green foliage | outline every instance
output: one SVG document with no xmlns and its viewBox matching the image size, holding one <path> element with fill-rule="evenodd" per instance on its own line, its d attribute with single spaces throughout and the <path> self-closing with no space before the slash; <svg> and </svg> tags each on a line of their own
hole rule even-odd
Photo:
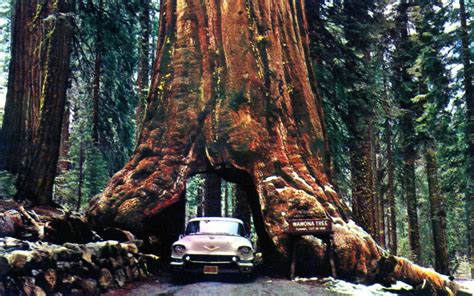
<svg viewBox="0 0 474 296">
<path fill-rule="evenodd" d="M 98 129 L 99 137 L 99 148 L 107 163 L 109 175 L 113 174 L 125 164 L 134 148 L 135 130 L 135 107 L 138 101 L 138 96 L 135 91 L 135 74 L 138 61 L 139 20 L 138 15 L 140 1 L 130 1 L 125 4 L 121 1 L 104 1 L 103 8 L 98 7 L 97 3 L 78 8 L 78 28 L 82 41 L 76 56 L 79 74 L 86 81 L 93 81 L 94 69 L 94 63 L 99 42 L 101 42 L 101 57 L 99 103 L 99 125 Z M 92 95 L 91 85 L 83 85 L 88 91 Z"/>
<path fill-rule="evenodd" d="M 393 133 L 393 155 L 395 162 L 395 188 L 399 255 L 410 257 L 407 223 L 407 213 L 401 181 L 402 171 L 402 149 L 407 145 L 414 145 L 419 156 L 416 162 L 416 182 L 419 210 L 418 214 L 422 244 L 423 263 L 433 265 L 434 246 L 431 227 L 429 198 L 425 165 L 421 157 L 426 140 L 435 141 L 437 149 L 438 171 L 440 186 L 445 202 L 449 254 L 453 271 L 457 268 L 459 256 L 464 256 L 467 251 L 466 231 L 466 218 L 464 210 L 467 177 L 465 173 L 466 152 L 464 128 L 465 108 L 459 95 L 463 79 L 459 72 L 459 17 L 453 1 L 443 2 L 427 0 L 409 4 L 408 11 L 410 28 L 407 40 L 402 40 L 397 27 L 399 4 L 392 5 L 385 1 L 374 3 L 370 1 L 319 1 L 318 19 L 312 21 L 318 25 L 312 35 L 314 41 L 311 48 L 315 61 L 315 70 L 324 108 L 335 182 L 339 192 L 350 203 L 351 185 L 349 144 L 360 134 L 360 121 L 353 119 L 373 114 L 375 156 L 380 160 L 375 171 L 381 172 L 380 187 L 386 186 L 386 163 L 385 122 L 389 124 Z M 399 125 L 404 115 L 413 119 L 416 133 L 406 139 L 402 137 L 405 127 Z M 399 71 L 407 68 L 407 77 Z M 473 3 L 467 3 L 472 9 Z"/>
<path fill-rule="evenodd" d="M 135 147 L 136 130 L 135 109 L 138 102 L 138 95 L 136 91 L 136 76 L 138 61 L 138 49 L 141 31 L 139 21 L 140 6 L 144 0 L 136 0 L 127 2 L 112 0 L 103 2 L 103 7 L 99 7 L 99 1 L 78 1 L 76 12 L 76 45 L 73 57 L 73 82 L 68 96 L 71 112 L 70 137 L 69 142 L 70 148 L 67 160 L 71 167 L 57 176 L 55 191 L 56 199 L 70 208 L 76 208 L 79 192 L 81 186 L 82 206 L 86 205 L 91 197 L 101 192 L 110 177 L 126 163 Z M 100 73 L 98 143 L 94 143 L 92 136 L 93 87 L 91 83 L 94 79 L 94 66 L 97 50 L 100 50 L 101 60 Z M 156 1 L 151 1 L 152 7 L 158 7 Z M 82 186 L 78 185 L 82 177 Z"/>
<path fill-rule="evenodd" d="M 8 198 L 12 197 L 16 193 L 15 182 L 15 177 L 11 174 L 6 171 L 0 170 L 0 199 L 3 198 Z"/>
</svg>

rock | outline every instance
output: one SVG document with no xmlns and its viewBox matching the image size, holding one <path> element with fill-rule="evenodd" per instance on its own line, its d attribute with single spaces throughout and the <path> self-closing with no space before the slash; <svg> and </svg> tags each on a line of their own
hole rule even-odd
<svg viewBox="0 0 474 296">
<path fill-rule="evenodd" d="M 1 214 L 0 217 L 0 236 L 13 236 L 15 233 L 16 227 L 15 229 L 15 224 L 14 220 L 10 217 L 5 215 L 6 214 Z"/>
<path fill-rule="evenodd" d="M 121 269 L 120 269 L 115 272 L 114 277 L 115 283 L 116 283 L 118 287 L 123 288 L 121 287 L 125 286 L 126 281 L 126 277 L 125 272 Z"/>
<path fill-rule="evenodd" d="M 0 256 L 0 278 L 4 275 L 8 273 L 10 269 L 10 265 L 9 264 L 8 259 L 2 256 Z M 1 292 L 0 294 L 1 296 Z"/>
<path fill-rule="evenodd" d="M 142 254 L 142 256 L 141 256 L 145 262 L 145 265 L 150 272 L 157 272 L 160 266 L 160 257 L 157 256 L 152 254 Z"/>
<path fill-rule="evenodd" d="M 140 254 L 135 242 L 120 243 L 113 241 L 86 244 L 66 243 L 62 245 L 57 245 L 43 242 L 29 243 L 24 244 L 19 240 L 8 238 L 0 238 L 0 295 L 99 295 L 99 293 L 115 287 L 123 287 L 127 281 L 142 279 L 148 275 L 147 261 L 158 260 L 157 256 Z M 18 246 L 26 250 L 14 250 Z"/>
<path fill-rule="evenodd" d="M 107 227 L 102 231 L 100 232 L 100 236 L 105 240 L 114 240 L 120 242 L 122 242 L 131 241 L 135 239 L 135 237 L 131 232 L 117 228 Z"/>
<path fill-rule="evenodd" d="M 71 292 L 77 278 L 69 274 L 65 274 L 62 278 L 59 284 L 60 285 L 58 290 L 62 293 L 66 295 L 72 294 L 71 293 Z"/>
<path fill-rule="evenodd" d="M 139 250 L 136 244 L 131 242 L 126 242 L 128 243 L 121 243 L 121 247 L 126 251 L 124 252 L 131 254 L 135 254 L 139 253 Z"/>
<path fill-rule="evenodd" d="M 82 290 L 78 289 L 72 289 L 70 293 L 70 296 L 83 296 L 84 294 Z"/>
<path fill-rule="evenodd" d="M 114 267 L 115 269 L 122 268 L 124 267 L 125 263 L 124 258 L 120 256 L 119 256 L 115 258 L 115 261 Z M 112 258 L 111 257 L 111 261 L 114 262 L 114 259 Z"/>
<path fill-rule="evenodd" d="M 20 279 L 20 283 L 22 287 L 23 292 L 27 295 L 31 295 L 33 292 L 35 284 L 35 279 L 32 277 L 23 277 L 21 278 Z"/>
<path fill-rule="evenodd" d="M 91 229 L 88 224 L 77 215 L 69 213 L 65 213 L 67 214 L 61 218 L 54 218 L 50 221 L 46 223 L 45 234 L 45 240 L 58 244 L 61 244 L 69 242 L 76 243 L 82 243 L 80 244 L 91 242 L 93 238 L 93 234 Z"/>
<path fill-rule="evenodd" d="M 47 296 L 47 295 L 43 289 L 41 287 L 37 286 L 33 286 L 33 291 L 32 295 L 37 296 Z"/>
<path fill-rule="evenodd" d="M 100 272 L 98 280 L 99 286 L 103 289 L 107 290 L 113 287 L 113 276 L 111 272 L 107 269 L 106 268 L 102 268 L 100 271 Z"/>
<path fill-rule="evenodd" d="M 7 255 L 7 258 L 10 266 L 14 269 L 18 270 L 23 269 L 26 265 L 26 264 L 32 260 L 33 260 L 33 256 L 31 251 L 14 251 Z"/>
<path fill-rule="evenodd" d="M 55 270 L 50 268 L 51 269 L 46 270 L 46 271 L 44 274 L 44 280 L 46 288 L 45 290 L 49 292 L 51 292 L 56 288 L 57 280 L 57 274 Z"/>
<path fill-rule="evenodd" d="M 78 286 L 79 286 L 83 293 L 83 295 L 99 295 L 99 291 L 97 285 L 97 281 L 94 280 L 90 278 L 86 278 L 88 279 L 77 279 Z"/>
</svg>

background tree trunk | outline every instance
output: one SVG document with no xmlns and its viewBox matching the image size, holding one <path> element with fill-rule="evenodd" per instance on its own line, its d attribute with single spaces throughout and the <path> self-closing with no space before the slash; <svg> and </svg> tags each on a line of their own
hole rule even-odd
<svg viewBox="0 0 474 296">
<path fill-rule="evenodd" d="M 143 114 L 146 102 L 147 92 L 148 94 L 149 79 L 150 41 L 151 32 L 150 5 L 150 0 L 141 0 L 140 21 L 140 28 L 141 32 L 140 36 L 138 74 L 137 81 L 139 100 L 136 112 L 137 131 L 136 133 L 138 137 L 141 126 L 143 119 Z"/>
<path fill-rule="evenodd" d="M 221 217 L 222 215 L 221 210 L 222 212 L 221 195 L 221 178 L 215 174 L 206 174 L 204 184 L 204 197 L 203 210 L 205 216 L 214 217 Z"/>
<path fill-rule="evenodd" d="M 68 159 L 68 157 L 70 146 L 70 130 L 69 132 L 70 124 L 70 109 L 67 107 L 65 107 L 65 111 L 63 116 L 63 120 L 61 132 L 60 149 L 59 159 L 58 164 L 58 171 L 60 172 L 64 172 L 70 169 L 70 163 Z"/>
<path fill-rule="evenodd" d="M 103 43 L 103 33 L 101 28 L 102 24 L 102 16 L 104 7 L 103 0 L 99 0 L 96 9 L 96 19 L 97 23 L 96 28 L 96 40 L 95 44 L 96 48 L 94 66 L 94 76 L 92 93 L 93 99 L 93 109 L 92 118 L 93 116 L 92 125 L 93 123 L 92 132 L 92 137 L 95 145 L 99 144 L 99 136 L 100 100 L 100 85 L 101 77 L 102 57 L 104 48 Z"/>
<path fill-rule="evenodd" d="M 283 273 L 288 269 L 289 238 L 286 232 L 288 218 L 330 217 L 333 221 L 335 253 L 338 275 L 344 278 L 366 281 L 407 278 L 411 284 L 420 285 L 426 278 L 438 290 L 452 284 L 438 276 L 397 257 L 382 259 L 382 251 L 368 235 L 347 219 L 348 208 L 333 189 L 326 176 L 324 167 L 325 139 L 321 116 L 322 112 L 320 98 L 314 95 L 311 80 L 306 17 L 303 1 L 235 0 L 167 0 L 162 2 L 158 50 L 145 119 L 138 146 L 130 161 L 110 181 L 103 194 L 92 201 L 88 212 L 89 222 L 98 227 L 114 225 L 132 230 L 139 234 L 154 232 L 168 244 L 179 234 L 168 228 L 168 217 L 179 218 L 185 215 L 175 207 L 182 202 L 186 179 L 196 173 L 213 171 L 228 181 L 240 184 L 247 194 L 252 209 L 255 226 L 267 265 L 281 267 L 274 270 Z M 302 248 L 322 262 L 326 261 L 323 243 L 311 238 L 301 238 Z"/>
<path fill-rule="evenodd" d="M 250 229 L 251 223 L 251 212 L 248 199 L 246 194 L 244 190 L 242 189 L 240 185 L 236 185 L 235 188 L 234 193 L 235 197 L 234 198 L 235 202 L 234 211 L 234 217 L 242 220 L 243 221 L 247 231 L 251 230 Z"/>
<path fill-rule="evenodd" d="M 389 249 L 392 254 L 395 255 L 397 254 L 397 235 L 396 212 L 395 197 L 394 178 L 394 174 L 395 170 L 394 163 L 392 147 L 392 128 L 389 120 L 387 120 L 385 126 L 385 137 L 387 153 L 387 190 L 388 212 L 388 233 Z"/>
<path fill-rule="evenodd" d="M 413 84 L 407 69 L 410 67 L 408 53 L 410 48 L 408 33 L 408 4 L 406 0 L 402 0 L 399 5 L 397 18 L 398 30 L 397 43 L 398 53 L 394 62 L 395 69 L 394 86 L 401 110 L 400 120 L 401 134 L 401 152 L 403 164 L 401 181 L 407 207 L 409 240 L 413 258 L 415 262 L 419 262 L 421 255 L 420 239 L 419 232 L 417 210 L 417 202 L 415 182 L 415 163 L 416 159 L 415 142 L 414 118 L 416 117 L 411 100 L 413 96 Z"/>
<path fill-rule="evenodd" d="M 438 177 L 436 155 L 433 143 L 428 143 L 425 149 L 425 159 L 430 201 L 430 210 L 434 243 L 435 255 L 435 270 L 446 275 L 450 274 L 447 240 L 446 233 L 446 212 L 444 206 L 444 200 L 441 194 L 439 186 Z"/>
<path fill-rule="evenodd" d="M 34 150 L 28 164 L 22 172 L 18 181 L 17 199 L 28 199 L 35 204 L 48 205 L 52 203 L 52 192 L 54 180 L 56 174 L 59 155 L 63 115 L 64 114 L 69 75 L 69 67 L 72 39 L 72 26 L 70 16 L 70 6 L 66 0 L 59 0 L 47 3 L 49 13 L 48 22 L 44 22 L 45 37 L 43 41 L 46 53 L 42 73 L 43 77 L 42 90 L 40 99 L 42 103 L 40 122 Z"/>
<path fill-rule="evenodd" d="M 200 186 L 197 190 L 196 202 L 197 204 L 197 212 L 196 216 L 198 217 L 202 217 L 203 215 L 203 191 L 201 187 Z"/>
<path fill-rule="evenodd" d="M 33 139 L 36 134 L 39 122 L 41 81 L 42 49 L 41 45 L 42 35 L 42 22 L 47 10 L 40 0 L 22 1 L 15 1 L 15 8 L 13 14 L 13 20 L 11 54 L 7 95 L 5 106 L 5 115 L 0 133 L 0 166 L 13 173 L 18 173 L 25 164 L 29 151 L 33 151 Z"/>
<path fill-rule="evenodd" d="M 365 229 L 372 237 L 377 238 L 378 234 L 376 225 L 377 215 L 377 206 L 375 202 L 373 187 L 372 154 L 372 149 L 371 136 L 368 127 L 368 123 L 364 123 L 365 128 L 361 128 L 356 131 L 353 131 L 354 135 L 349 146 L 350 151 L 351 167 L 352 193 L 352 209 L 355 221 Z M 349 126 L 361 126 L 362 122 L 354 122 Z M 366 119 L 358 117 L 357 121 L 365 121 Z M 355 116 L 351 116 L 353 119 Z"/>
<path fill-rule="evenodd" d="M 465 98 L 467 110 L 466 135 L 468 150 L 468 175 L 469 179 L 468 184 L 468 189 L 466 202 L 468 225 L 468 229 L 469 251 L 471 259 L 471 277 L 474 278 L 474 102 L 472 80 L 473 71 L 471 64 L 471 57 L 469 45 L 470 44 L 469 35 L 470 30 L 467 24 L 469 17 L 466 11 L 464 0 L 459 0 L 460 8 L 461 34 L 462 50 L 462 54 L 464 69 L 464 80 Z"/>
<path fill-rule="evenodd" d="M 78 174 L 78 183 L 76 211 L 79 211 L 81 207 L 83 197 L 83 193 L 84 173 L 84 163 L 85 159 L 84 150 L 84 144 L 81 138 L 79 145 L 79 158 L 78 163 L 79 167 Z"/>
</svg>

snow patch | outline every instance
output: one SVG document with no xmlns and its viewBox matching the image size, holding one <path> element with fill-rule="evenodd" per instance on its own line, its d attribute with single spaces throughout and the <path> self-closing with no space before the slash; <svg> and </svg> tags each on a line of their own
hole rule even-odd
<svg viewBox="0 0 474 296">
<path fill-rule="evenodd" d="M 401 292 L 404 290 L 411 290 L 412 286 L 400 281 L 393 285 L 389 288 L 384 287 L 379 284 L 367 285 L 350 283 L 342 280 L 338 280 L 331 277 L 325 278 L 318 278 L 314 277 L 310 278 L 301 278 L 297 277 L 294 281 L 299 282 L 308 282 L 312 281 L 322 285 L 328 289 L 328 290 L 343 294 L 356 295 L 381 295 L 385 296 L 394 295 L 400 295 L 396 292 Z"/>
</svg>

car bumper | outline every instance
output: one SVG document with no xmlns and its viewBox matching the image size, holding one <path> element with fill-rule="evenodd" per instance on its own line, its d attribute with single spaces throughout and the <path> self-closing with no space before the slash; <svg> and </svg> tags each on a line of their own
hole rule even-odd
<svg viewBox="0 0 474 296">
<path fill-rule="evenodd" d="M 251 262 L 241 262 L 243 261 L 225 263 L 203 262 L 195 263 L 197 262 L 188 262 L 181 260 L 174 260 L 169 263 L 173 272 L 186 272 L 199 273 L 203 274 L 204 266 L 218 266 L 218 274 L 225 273 L 225 274 L 238 273 L 240 274 L 245 273 L 251 273 L 254 268 L 254 264 Z"/>
</svg>

